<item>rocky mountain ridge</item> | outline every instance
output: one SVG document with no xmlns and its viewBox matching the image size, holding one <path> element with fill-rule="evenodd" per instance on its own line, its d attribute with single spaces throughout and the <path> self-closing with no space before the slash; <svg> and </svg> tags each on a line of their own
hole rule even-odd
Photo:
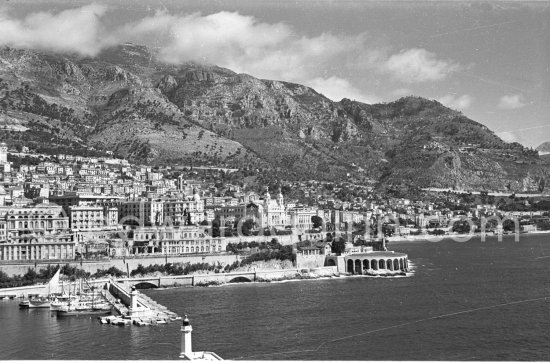
<svg viewBox="0 0 550 363">
<path fill-rule="evenodd" d="M 547 141 L 538 146 L 536 149 L 541 155 L 546 155 L 550 154 L 550 141 Z"/>
<path fill-rule="evenodd" d="M 382 185 L 403 184 L 421 187 L 454 187 L 462 189 L 526 191 L 547 190 L 548 168 L 536 153 L 517 144 L 507 144 L 484 126 L 436 102 L 416 97 L 406 97 L 391 103 L 371 105 L 345 99 L 335 103 L 307 86 L 285 82 L 259 79 L 218 67 L 189 63 L 173 66 L 158 62 L 147 47 L 124 44 L 106 50 L 93 59 L 8 48 L 0 48 L 0 137 L 5 140 L 43 147 L 93 148 L 112 151 L 135 162 L 158 164 L 204 164 L 256 169 L 291 179 L 351 180 Z"/>
</svg>

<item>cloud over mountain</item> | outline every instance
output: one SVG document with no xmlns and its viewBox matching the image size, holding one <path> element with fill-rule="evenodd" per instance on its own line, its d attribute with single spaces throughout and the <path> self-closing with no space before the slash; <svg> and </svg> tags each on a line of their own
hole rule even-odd
<svg viewBox="0 0 550 363">
<path fill-rule="evenodd" d="M 93 4 L 78 8 L 66 10 L 55 14 L 44 12 L 33 13 L 22 19 L 14 19 L 4 11 L 0 13 L 0 45 L 21 48 L 28 48 L 75 53 L 88 56 L 95 56 L 103 47 L 113 44 L 117 40 L 107 36 L 101 23 L 101 18 L 107 10 L 106 6 Z"/>
<path fill-rule="evenodd" d="M 175 64 L 187 61 L 192 61 L 225 67 L 240 73 L 248 73 L 257 77 L 299 83 L 311 86 L 335 101 L 346 97 L 369 103 L 380 101 L 379 97 L 373 96 L 380 78 L 387 76 L 397 82 L 410 83 L 442 80 L 459 67 L 454 61 L 438 59 L 435 53 L 419 48 L 405 49 L 393 55 L 390 47 L 379 39 L 374 39 L 366 33 L 353 34 L 335 34 L 327 32 L 316 35 L 298 35 L 290 25 L 280 22 L 271 23 L 263 22 L 252 16 L 225 11 L 204 15 L 200 13 L 170 13 L 162 11 L 111 27 L 108 32 L 104 29 L 103 20 L 110 7 L 102 5 L 89 5 L 59 12 L 43 12 L 33 13 L 22 19 L 16 19 L 6 13 L 0 13 L 0 45 L 75 53 L 87 56 L 94 56 L 105 47 L 129 41 L 153 47 L 162 61 Z"/>
</svg>

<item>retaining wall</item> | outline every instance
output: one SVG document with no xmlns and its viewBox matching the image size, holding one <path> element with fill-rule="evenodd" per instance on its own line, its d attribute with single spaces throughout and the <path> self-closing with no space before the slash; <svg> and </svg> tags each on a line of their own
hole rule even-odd
<svg viewBox="0 0 550 363">
<path fill-rule="evenodd" d="M 92 274 L 101 269 L 105 270 L 113 266 L 125 272 L 135 270 L 140 263 L 145 267 L 156 264 L 162 265 L 166 263 L 204 263 L 217 264 L 218 262 L 223 266 L 234 262 L 241 259 L 241 256 L 229 254 L 225 255 L 189 255 L 160 257 L 146 257 L 119 259 L 114 259 L 102 261 L 46 261 L 36 263 L 36 269 L 34 263 L 20 263 L 0 264 L 0 270 L 9 276 L 18 275 L 24 275 L 31 268 L 37 271 L 44 269 L 49 265 L 58 265 L 62 266 L 68 263 L 71 267 L 76 267 Z"/>
<path fill-rule="evenodd" d="M 323 267 L 325 264 L 326 256 L 324 255 L 307 255 L 297 254 L 296 259 L 296 266 L 299 268 L 312 268 Z"/>
<path fill-rule="evenodd" d="M 299 242 L 299 241 L 312 240 L 316 241 L 321 240 L 326 237 L 326 233 L 308 233 L 297 231 L 293 231 L 293 233 L 289 235 L 261 236 L 249 236 L 229 237 L 225 237 L 224 241 L 228 243 L 236 244 L 240 242 L 256 242 L 260 243 L 262 242 L 269 243 L 275 237 L 281 245 L 290 245 Z"/>
</svg>

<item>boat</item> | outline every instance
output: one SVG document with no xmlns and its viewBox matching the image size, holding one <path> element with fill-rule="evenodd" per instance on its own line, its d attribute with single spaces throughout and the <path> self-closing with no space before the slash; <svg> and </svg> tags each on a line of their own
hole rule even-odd
<svg viewBox="0 0 550 363">
<path fill-rule="evenodd" d="M 112 320 L 117 319 L 117 317 L 113 315 L 108 315 L 110 316 L 106 316 L 98 317 L 98 320 L 99 318 L 101 324 L 110 324 Z"/>
<path fill-rule="evenodd" d="M 63 307 L 56 311 L 57 316 L 72 316 L 93 315 L 106 315 L 111 313 L 111 307 L 109 306 L 99 308 L 87 306 L 73 306 L 69 307 Z"/>
<path fill-rule="evenodd" d="M 76 299 L 69 299 L 67 304 L 62 304 L 58 306 L 56 311 L 58 316 L 70 316 L 93 315 L 106 315 L 111 313 L 111 306 L 102 296 L 96 297 L 92 288 L 92 294 L 82 294 Z"/>
<path fill-rule="evenodd" d="M 73 304 L 77 301 L 77 297 L 68 295 L 69 296 L 61 295 L 63 296 L 58 296 L 52 297 L 51 301 L 50 310 L 53 311 L 57 311 L 69 306 L 69 304 L 73 303 Z"/>
<path fill-rule="evenodd" d="M 51 303 L 49 299 L 44 297 L 33 297 L 35 298 L 30 298 L 27 300 L 25 300 L 19 304 L 20 308 L 28 309 L 35 308 L 50 308 Z"/>
<path fill-rule="evenodd" d="M 151 323 L 143 320 L 141 319 L 137 320 L 134 320 L 134 325 L 141 326 L 147 326 L 151 325 Z"/>
<path fill-rule="evenodd" d="M 132 320 L 130 319 L 119 317 L 115 317 L 115 318 L 110 320 L 110 324 L 113 325 L 123 326 L 132 324 Z"/>
<path fill-rule="evenodd" d="M 60 304 L 56 311 L 58 316 L 67 316 L 90 315 L 106 315 L 111 313 L 112 307 L 109 303 L 101 298 L 94 298 L 90 300 L 83 298 L 81 299 L 69 300 L 67 304 Z"/>
<path fill-rule="evenodd" d="M 59 281 L 60 273 L 61 269 L 58 270 L 46 285 L 44 286 L 42 294 L 30 295 L 27 300 L 25 300 L 19 304 L 20 308 L 28 309 L 41 308 L 51 308 L 51 301 L 50 297 L 54 294 L 59 294 Z"/>
</svg>

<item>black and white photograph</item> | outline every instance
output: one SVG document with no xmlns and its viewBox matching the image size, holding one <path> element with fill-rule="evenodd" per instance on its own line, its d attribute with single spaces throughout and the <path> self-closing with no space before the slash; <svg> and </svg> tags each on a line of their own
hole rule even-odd
<svg viewBox="0 0 550 363">
<path fill-rule="evenodd" d="M 213 360 L 258 361 L 550 361 L 550 1 L 184 0 L 0 0 L 0 361 L 38 360 L 43 361 Z"/>
</svg>

